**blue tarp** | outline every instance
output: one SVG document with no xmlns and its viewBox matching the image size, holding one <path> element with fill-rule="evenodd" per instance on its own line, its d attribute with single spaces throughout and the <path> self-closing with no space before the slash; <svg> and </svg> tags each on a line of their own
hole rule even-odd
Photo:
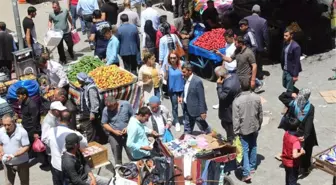
<svg viewBox="0 0 336 185">
<path fill-rule="evenodd" d="M 189 53 L 194 55 L 202 57 L 207 59 L 215 61 L 213 62 L 215 63 L 222 62 L 222 58 L 215 53 L 211 51 L 204 49 L 194 45 L 193 43 L 197 40 L 199 36 L 190 41 L 189 46 Z M 225 48 L 224 48 L 218 50 L 225 55 Z"/>
<path fill-rule="evenodd" d="M 27 89 L 29 97 L 31 97 L 37 95 L 39 92 L 39 85 L 37 81 L 35 80 L 23 80 L 15 83 L 8 88 L 6 99 L 9 100 L 17 100 L 16 90 L 21 87 L 23 87 Z"/>
</svg>

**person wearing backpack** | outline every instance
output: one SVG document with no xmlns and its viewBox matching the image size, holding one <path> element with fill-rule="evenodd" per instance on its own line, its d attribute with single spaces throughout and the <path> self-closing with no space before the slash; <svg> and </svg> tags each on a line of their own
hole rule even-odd
<svg viewBox="0 0 336 185">
<path fill-rule="evenodd" d="M 81 117 L 83 121 L 82 123 L 83 131 L 85 131 L 88 142 L 94 141 L 96 136 L 97 127 L 100 126 L 98 118 L 100 114 L 100 101 L 99 92 L 97 87 L 92 78 L 89 77 L 86 73 L 82 72 L 77 74 L 77 79 L 81 86 L 80 100 L 82 101 L 80 102 L 81 108 Z"/>
</svg>

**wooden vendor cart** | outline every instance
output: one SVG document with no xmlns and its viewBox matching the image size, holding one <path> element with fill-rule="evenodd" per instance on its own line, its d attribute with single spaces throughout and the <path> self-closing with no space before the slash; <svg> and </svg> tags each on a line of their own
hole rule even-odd
<svg viewBox="0 0 336 185">
<path fill-rule="evenodd" d="M 336 165 L 330 163 L 326 161 L 321 159 L 320 156 L 329 152 L 329 151 L 334 149 L 335 151 L 336 145 L 333 146 L 317 154 L 312 157 L 314 162 L 313 163 L 314 168 L 321 170 L 333 176 L 333 185 L 336 185 Z"/>
</svg>

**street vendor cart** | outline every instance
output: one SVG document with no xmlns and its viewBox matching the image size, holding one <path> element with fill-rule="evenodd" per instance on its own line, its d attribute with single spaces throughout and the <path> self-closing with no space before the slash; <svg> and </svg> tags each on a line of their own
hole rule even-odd
<svg viewBox="0 0 336 185">
<path fill-rule="evenodd" d="M 321 170 L 333 176 L 333 185 L 336 185 L 336 145 L 333 146 L 319 153 L 312 157 L 314 162 L 313 163 L 314 168 Z"/>
<path fill-rule="evenodd" d="M 193 66 L 197 67 L 196 73 L 197 72 L 199 72 L 201 77 L 205 78 L 211 81 L 215 81 L 216 79 L 216 75 L 214 71 L 214 69 L 218 66 L 222 64 L 222 58 L 212 51 L 207 50 L 198 46 L 194 45 L 195 41 L 201 36 L 199 36 L 190 41 L 189 46 L 190 61 Z M 226 49 L 222 47 L 219 51 L 224 54 Z"/>
</svg>

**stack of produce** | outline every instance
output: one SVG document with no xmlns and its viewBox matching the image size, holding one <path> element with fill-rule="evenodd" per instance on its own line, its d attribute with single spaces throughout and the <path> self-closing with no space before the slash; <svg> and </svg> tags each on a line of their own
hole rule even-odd
<svg viewBox="0 0 336 185">
<path fill-rule="evenodd" d="M 94 80 L 99 89 L 110 89 L 119 87 L 133 82 L 134 79 L 131 73 L 128 72 L 119 68 L 119 67 L 115 65 L 112 65 L 108 66 L 102 66 L 97 68 L 89 73 L 89 74 Z"/>
<path fill-rule="evenodd" d="M 33 74 L 26 74 L 28 75 L 24 75 L 20 77 L 20 80 L 36 80 L 36 76 Z"/>
<path fill-rule="evenodd" d="M 225 47 L 226 42 L 224 37 L 225 29 L 221 28 L 217 28 L 219 29 L 214 29 L 205 33 L 199 37 L 197 39 L 194 43 L 194 45 L 199 47 L 210 51 L 215 50 L 221 49 Z"/>
<path fill-rule="evenodd" d="M 7 88 L 4 83 L 0 83 L 0 94 L 3 94 L 7 92 Z"/>
<path fill-rule="evenodd" d="M 77 80 L 77 77 L 76 77 L 78 73 L 83 72 L 88 73 L 93 70 L 100 66 L 103 66 L 104 64 L 100 59 L 90 56 L 84 56 L 76 63 L 70 67 L 70 69 L 67 74 L 69 80 L 74 84 L 76 84 Z"/>
</svg>

